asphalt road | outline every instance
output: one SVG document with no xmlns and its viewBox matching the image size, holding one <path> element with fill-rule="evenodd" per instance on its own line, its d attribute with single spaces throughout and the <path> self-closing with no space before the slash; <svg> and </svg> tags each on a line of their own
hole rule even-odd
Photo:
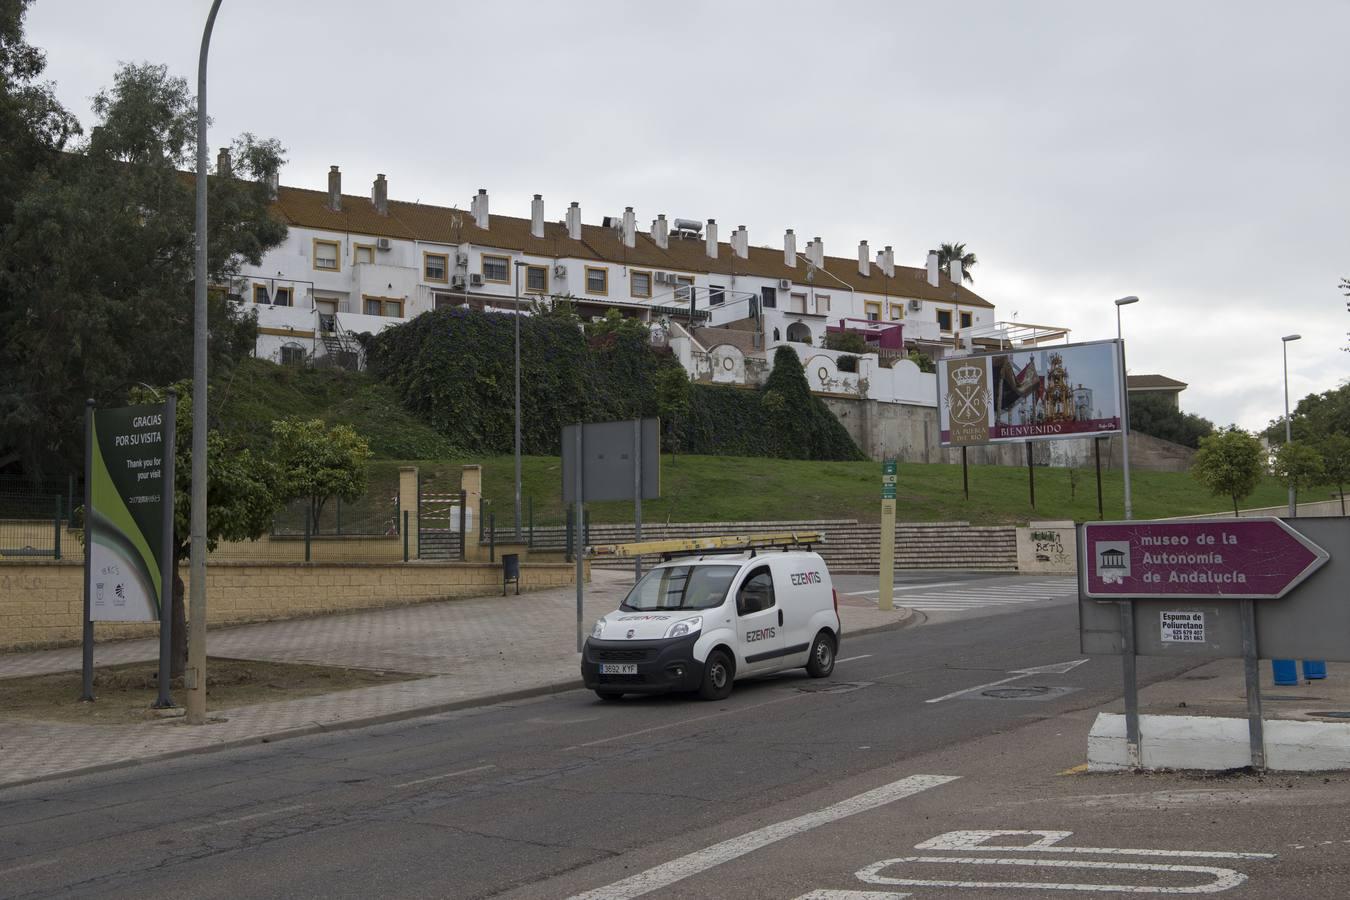
<svg viewBox="0 0 1350 900">
<path fill-rule="evenodd" d="M 0 897 L 571 897 L 723 897 L 883 900 L 903 896 L 1101 896 L 1068 888 L 1084 882 L 1185 887 L 1225 878 L 1244 897 L 1344 897 L 1348 832 L 1345 780 L 1060 775 L 1082 760 L 1093 709 L 1119 695 L 1119 660 L 1095 658 L 1061 673 L 1018 674 L 1018 670 L 1078 661 L 1075 608 L 1066 598 L 936 613 L 917 627 L 845 639 L 834 678 L 818 681 L 796 672 L 738 685 L 730 700 L 712 704 L 676 697 L 602 703 L 585 691 L 0 791 Z M 1050 850 L 1071 847 L 1258 853 L 1225 859 Z M 1144 681 L 1179 673 L 1174 662 L 1140 659 Z M 971 887 L 976 882 L 1055 883 L 1059 887 Z M 981 585 L 1015 587 L 1026 580 L 980 579 Z M 981 850 L 989 847 L 1040 842 L 1041 849 Z"/>
</svg>

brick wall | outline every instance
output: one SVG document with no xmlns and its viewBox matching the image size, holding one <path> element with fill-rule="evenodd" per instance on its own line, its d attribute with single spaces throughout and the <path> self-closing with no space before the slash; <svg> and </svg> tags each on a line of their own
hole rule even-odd
<svg viewBox="0 0 1350 900">
<path fill-rule="evenodd" d="M 490 594 L 501 587 L 501 564 L 419 562 L 415 563 L 211 563 L 207 576 L 208 622 L 212 625 L 239 624 L 336 612 L 404 605 L 425 601 Z M 83 566 L 76 562 L 37 561 L 0 566 L 0 651 L 78 643 L 81 637 Z M 573 564 L 523 564 L 521 574 L 521 590 L 561 586 L 574 583 Z M 151 636 L 159 631 L 154 623 L 95 623 L 95 640 Z"/>
</svg>

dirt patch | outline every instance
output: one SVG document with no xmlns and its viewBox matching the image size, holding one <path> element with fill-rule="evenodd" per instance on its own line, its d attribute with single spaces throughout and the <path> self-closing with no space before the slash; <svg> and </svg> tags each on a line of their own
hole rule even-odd
<svg viewBox="0 0 1350 900">
<path fill-rule="evenodd" d="M 80 702 L 82 677 L 80 671 L 56 673 L 0 680 L 0 717 L 105 725 L 135 724 L 158 718 L 149 711 L 157 695 L 157 662 L 144 662 L 95 668 L 94 689 L 96 703 Z M 212 711 L 418 679 L 426 675 L 325 666 L 220 658 L 208 659 L 207 709 Z M 184 704 L 186 695 L 180 678 L 170 685 L 175 703 Z"/>
</svg>

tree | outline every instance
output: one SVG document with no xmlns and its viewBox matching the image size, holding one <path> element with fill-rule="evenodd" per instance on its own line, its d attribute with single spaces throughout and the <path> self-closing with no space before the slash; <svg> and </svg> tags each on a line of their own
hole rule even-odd
<svg viewBox="0 0 1350 900">
<path fill-rule="evenodd" d="M 1255 436 L 1233 427 L 1201 439 L 1199 451 L 1191 468 L 1191 474 L 1216 496 L 1227 496 L 1232 499 L 1235 518 L 1238 517 L 1238 502 L 1252 493 L 1262 478 L 1264 451 L 1260 442 Z"/>
<path fill-rule="evenodd" d="M 672 454 L 672 465 L 679 448 L 680 425 L 689 412 L 692 401 L 689 377 L 682 367 L 670 367 L 660 371 L 656 378 L 656 386 L 658 413 L 666 426 L 667 442 Z"/>
<path fill-rule="evenodd" d="M 973 284 L 974 280 L 971 271 L 979 262 L 974 252 L 967 252 L 964 243 L 944 243 L 939 245 L 938 254 L 939 267 L 948 274 L 950 280 L 952 272 L 951 268 L 953 260 L 960 260 L 962 267 L 963 281 Z"/>
<path fill-rule="evenodd" d="M 0 5 L 0 232 L 11 222 L 15 200 L 58 161 L 60 152 L 80 130 L 77 120 L 57 101 L 51 84 L 38 81 L 46 66 L 45 53 L 24 41 L 23 20 L 31 0 L 4 0 Z"/>
<path fill-rule="evenodd" d="M 1129 422 L 1131 430 L 1140 432 L 1187 447 L 1198 448 L 1201 439 L 1215 432 L 1213 423 L 1199 416 L 1181 412 L 1168 398 L 1155 394 L 1136 394 L 1129 397 Z"/>
<path fill-rule="evenodd" d="M 1323 439 L 1317 446 L 1322 458 L 1327 481 L 1336 486 L 1340 498 L 1341 514 L 1346 515 L 1345 496 L 1345 485 L 1350 479 L 1350 437 L 1336 433 Z"/>
<path fill-rule="evenodd" d="M 1350 381 L 1346 381 L 1337 388 L 1317 394 L 1310 394 L 1299 400 L 1290 416 L 1290 428 L 1294 440 L 1306 440 L 1315 443 L 1332 434 L 1340 434 L 1350 437 Z M 1284 419 L 1280 417 L 1271 421 L 1264 433 L 1271 444 L 1282 444 L 1285 438 Z"/>
<path fill-rule="evenodd" d="M 271 455 L 278 469 L 279 492 L 287 499 L 304 499 L 308 501 L 311 527 L 317 533 L 322 509 L 335 496 L 352 502 L 364 494 L 367 486 L 367 461 L 372 455 L 367 442 L 350 425 L 338 424 L 328 428 L 322 420 L 291 416 L 273 423 Z"/>
<path fill-rule="evenodd" d="M 869 346 L 862 334 L 854 331 L 827 332 L 823 347 L 830 350 L 856 354 L 863 354 L 876 351 Z"/>
<path fill-rule="evenodd" d="M 32 182 L 13 205 L 13 224 L 0 235 L 0 369 L 12 376 L 0 380 L 0 466 L 18 460 L 28 475 L 37 477 L 46 469 L 77 471 L 83 451 L 80 428 L 85 397 L 106 405 L 121 405 L 133 383 L 167 384 L 191 372 L 195 210 L 193 181 L 183 174 L 195 154 L 195 102 L 185 83 L 157 65 L 123 66 L 111 87 L 93 98 L 97 122 L 85 142 L 56 161 L 49 176 Z M 245 135 L 235 142 L 232 171 L 211 179 L 208 242 L 210 284 L 227 284 L 243 260 L 259 265 L 264 252 L 285 238 L 286 225 L 271 216 L 267 179 L 281 163 L 280 146 Z M 212 366 L 223 366 L 253 350 L 256 325 L 219 291 L 212 291 L 209 327 Z"/>
<path fill-rule="evenodd" d="M 229 450 L 219 432 L 210 430 L 207 440 L 207 547 L 212 551 L 220 541 L 257 540 L 269 531 L 274 517 L 287 500 L 280 489 L 277 467 L 265 457 L 256 455 L 249 450 Z M 187 637 L 184 604 L 185 593 L 180 565 L 190 557 L 191 504 L 192 412 L 191 382 L 184 380 L 175 385 L 178 396 L 175 419 L 175 496 L 173 545 L 175 574 L 172 593 L 172 672 L 175 677 L 182 674 L 187 658 Z M 151 403 L 160 401 L 159 395 L 138 386 L 131 391 L 130 403 Z"/>
<path fill-rule="evenodd" d="M 1324 465 L 1320 454 L 1312 446 L 1300 441 L 1294 441 L 1280 446 L 1275 451 L 1272 458 L 1272 470 L 1279 479 L 1294 491 L 1296 502 L 1299 491 L 1323 482 L 1325 475 Z"/>
</svg>

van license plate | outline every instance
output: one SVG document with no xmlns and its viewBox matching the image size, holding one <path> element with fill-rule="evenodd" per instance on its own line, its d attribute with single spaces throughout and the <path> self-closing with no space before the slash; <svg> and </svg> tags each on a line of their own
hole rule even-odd
<svg viewBox="0 0 1350 900">
<path fill-rule="evenodd" d="M 637 675 L 637 664 L 633 663 L 611 663 L 605 664 L 601 663 L 600 668 L 600 674 L 627 675 Z"/>
</svg>

